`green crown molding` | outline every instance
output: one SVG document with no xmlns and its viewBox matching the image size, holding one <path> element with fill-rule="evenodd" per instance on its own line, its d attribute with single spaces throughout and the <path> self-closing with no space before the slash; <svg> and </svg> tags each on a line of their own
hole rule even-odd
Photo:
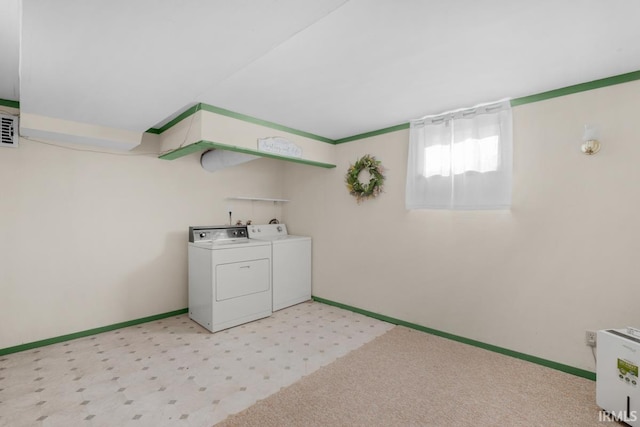
<svg viewBox="0 0 640 427">
<path fill-rule="evenodd" d="M 614 76 L 574 85 L 549 91 L 523 97 L 512 99 L 510 103 L 512 107 L 545 100 L 577 93 L 629 82 L 637 80 L 640 80 L 640 70 L 628 73 Z M 405 123 L 399 125 L 336 140 L 334 144 L 340 144 L 400 130 L 408 129 L 411 123 Z"/>
<path fill-rule="evenodd" d="M 151 128 L 146 132 L 154 134 L 160 134 L 164 132 L 172 127 L 184 119 L 194 114 L 201 109 L 202 104 L 198 104 L 189 108 L 168 122 L 160 128 Z"/>
<path fill-rule="evenodd" d="M 406 123 L 343 138 L 334 140 L 274 123 L 203 103 L 199 103 L 189 108 L 160 128 L 150 128 L 145 132 L 153 134 L 160 134 L 200 110 L 207 111 L 244 121 L 320 141 L 332 144 L 340 144 L 406 129 L 411 125 Z M 633 81 L 640 80 L 640 70 L 623 74 L 552 90 L 536 94 L 513 99 L 510 101 L 512 107 L 591 90 Z M 20 105 L 19 101 L 0 99 L 0 106 L 4 106 L 19 109 Z"/>
<path fill-rule="evenodd" d="M 637 71 L 601 79 L 549 91 L 540 93 L 511 100 L 511 105 L 512 107 L 545 100 L 591 90 L 633 81 L 640 80 L 640 71 Z"/>
<path fill-rule="evenodd" d="M 146 132 L 160 134 L 192 114 L 200 110 L 207 111 L 248 122 L 306 137 L 331 144 L 340 144 L 402 130 L 409 128 L 410 123 L 404 123 L 389 127 L 343 138 L 334 140 L 317 135 L 294 129 L 274 123 L 206 104 L 201 103 L 190 108 L 163 126 L 159 129 L 151 128 Z M 531 95 L 513 99 L 510 102 L 512 107 L 591 90 L 632 81 L 640 80 L 640 70 L 628 73 L 614 76 Z"/>
<path fill-rule="evenodd" d="M 182 147 L 176 149 L 163 154 L 159 156 L 160 159 L 167 160 L 174 160 L 178 158 L 183 157 L 192 153 L 208 149 L 204 141 L 199 141 L 192 144 Z"/>
<path fill-rule="evenodd" d="M 187 313 L 189 309 L 185 308 L 169 312 L 114 324 L 106 326 L 65 335 L 24 344 L 16 346 L 0 349 L 0 356 L 14 353 L 54 344 L 76 339 L 101 333 L 149 322 L 179 315 Z"/>
<path fill-rule="evenodd" d="M 393 324 L 403 326 L 473 346 L 540 365 L 574 375 L 580 377 L 595 381 L 596 377 L 595 373 L 585 370 L 556 362 L 501 347 L 452 334 L 401 320 L 365 310 L 322 298 L 314 296 L 311 298 L 315 301 L 334 306 Z"/>
<path fill-rule="evenodd" d="M 409 122 L 385 128 L 348 137 L 336 140 L 334 144 L 340 144 L 357 140 L 371 137 L 388 133 L 395 132 L 401 130 L 408 129 L 410 126 Z"/>
<path fill-rule="evenodd" d="M 182 147 L 159 156 L 160 159 L 169 160 L 173 160 L 190 154 L 198 151 L 210 149 L 219 149 L 270 158 L 298 163 L 325 168 L 334 168 L 337 166 L 333 164 L 319 162 L 298 158 L 283 156 L 235 146 L 210 141 L 202 140 L 184 147 Z"/>
<path fill-rule="evenodd" d="M 160 128 L 159 129 L 151 128 L 147 132 L 156 134 L 160 134 L 173 126 L 179 122 L 200 110 L 210 112 L 250 123 L 255 124 L 273 129 L 282 131 L 327 143 L 334 144 L 334 140 L 310 133 L 295 129 L 272 122 L 260 119 L 203 103 L 201 103 L 190 108 Z"/>
<path fill-rule="evenodd" d="M 19 101 L 8 100 L 4 99 L 0 99 L 0 106 L 4 106 L 18 109 L 20 108 L 20 104 Z"/>
</svg>

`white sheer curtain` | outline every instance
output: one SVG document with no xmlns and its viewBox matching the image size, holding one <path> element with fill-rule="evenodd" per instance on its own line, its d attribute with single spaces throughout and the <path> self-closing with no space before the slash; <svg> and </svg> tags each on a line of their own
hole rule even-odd
<svg viewBox="0 0 640 427">
<path fill-rule="evenodd" d="M 407 171 L 406 192 L 406 209 L 508 209 L 511 204 L 512 158 L 512 118 L 509 100 L 435 116 L 429 116 L 410 122 L 410 140 Z"/>
</svg>

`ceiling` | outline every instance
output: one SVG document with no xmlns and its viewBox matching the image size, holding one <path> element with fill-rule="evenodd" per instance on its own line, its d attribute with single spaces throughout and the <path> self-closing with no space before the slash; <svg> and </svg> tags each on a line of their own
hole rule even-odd
<svg viewBox="0 0 640 427">
<path fill-rule="evenodd" d="M 158 127 L 196 103 L 202 102 L 332 139 L 338 139 L 403 123 L 418 117 L 505 98 L 516 98 L 611 76 L 640 70 L 640 2 L 636 0 L 547 0 L 525 1 L 501 0 L 232 0 L 0 0 L 0 99 L 20 101 L 21 112 L 134 131 Z"/>
</svg>

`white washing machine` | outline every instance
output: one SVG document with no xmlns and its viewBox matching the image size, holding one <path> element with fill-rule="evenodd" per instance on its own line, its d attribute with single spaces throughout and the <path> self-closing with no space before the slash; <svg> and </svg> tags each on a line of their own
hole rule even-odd
<svg viewBox="0 0 640 427">
<path fill-rule="evenodd" d="M 271 261 L 271 244 L 265 241 L 248 239 L 247 226 L 206 226 L 189 228 L 188 265 L 188 285 L 189 317 L 213 333 L 218 331 L 269 316 L 272 312 Z"/>
<path fill-rule="evenodd" d="M 272 275 L 273 297 L 273 312 L 311 299 L 311 253 L 312 237 L 289 235 L 285 224 L 268 224 L 266 225 L 252 225 L 248 228 L 250 240 L 260 240 L 269 242 L 272 246 Z"/>
</svg>

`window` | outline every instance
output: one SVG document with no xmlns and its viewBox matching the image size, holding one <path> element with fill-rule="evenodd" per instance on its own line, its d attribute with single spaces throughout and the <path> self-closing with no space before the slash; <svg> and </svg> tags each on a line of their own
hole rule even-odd
<svg viewBox="0 0 640 427">
<path fill-rule="evenodd" d="M 479 139 L 469 139 L 448 145 L 433 145 L 424 149 L 425 154 L 423 175 L 427 178 L 436 175 L 448 176 L 453 173 L 455 175 L 464 173 L 468 171 L 474 171 L 482 173 L 498 170 L 499 143 L 499 139 L 496 135 Z"/>
<path fill-rule="evenodd" d="M 511 205 L 512 138 L 511 111 L 508 101 L 437 115 L 411 121 L 406 193 L 406 208 L 411 209 L 504 209 Z"/>
</svg>

